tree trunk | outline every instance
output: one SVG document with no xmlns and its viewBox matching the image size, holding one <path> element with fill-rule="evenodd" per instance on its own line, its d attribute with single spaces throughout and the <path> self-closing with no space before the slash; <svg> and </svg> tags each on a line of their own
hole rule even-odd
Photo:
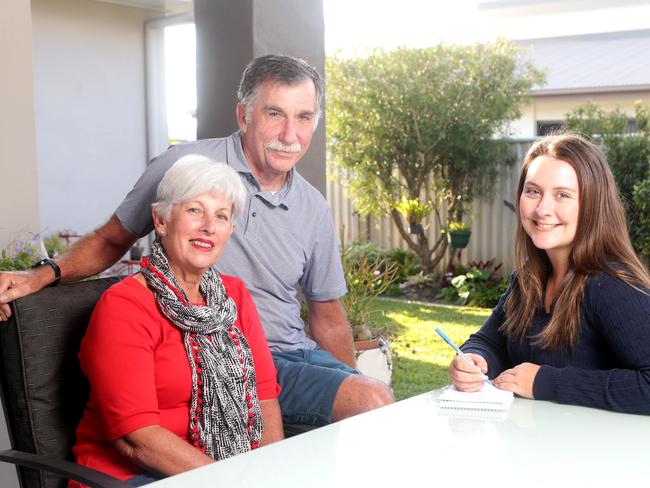
<svg viewBox="0 0 650 488">
<path fill-rule="evenodd" d="M 404 225 L 401 214 L 394 208 L 391 212 L 391 217 L 397 228 L 400 235 L 406 242 L 408 246 L 419 258 L 421 262 L 421 267 L 423 274 L 430 274 L 434 272 L 435 268 L 444 257 L 447 249 L 447 241 L 445 236 L 441 235 L 431 250 L 429 246 L 427 235 L 423 234 L 418 235 L 417 243 L 407 231 Z"/>
</svg>

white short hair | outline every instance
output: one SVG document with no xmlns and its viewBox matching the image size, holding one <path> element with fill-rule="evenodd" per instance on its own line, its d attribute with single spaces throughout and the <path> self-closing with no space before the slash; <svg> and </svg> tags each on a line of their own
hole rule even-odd
<svg viewBox="0 0 650 488">
<path fill-rule="evenodd" d="M 178 159 L 165 173 L 157 188 L 156 199 L 152 207 L 162 219 L 168 219 L 173 205 L 187 201 L 203 193 L 210 193 L 224 197 L 232 202 L 233 221 L 243 212 L 246 199 L 246 191 L 238 173 L 228 165 L 197 154 L 189 154 Z"/>
</svg>

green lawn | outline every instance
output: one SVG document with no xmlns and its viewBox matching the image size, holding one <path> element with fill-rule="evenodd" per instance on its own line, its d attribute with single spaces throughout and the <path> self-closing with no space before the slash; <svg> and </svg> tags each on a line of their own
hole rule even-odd
<svg viewBox="0 0 650 488">
<path fill-rule="evenodd" d="M 456 343 L 460 345 L 472 333 L 478 329 L 491 313 L 490 309 L 471 307 L 450 307 L 384 300 L 379 299 L 374 305 L 373 322 L 377 323 L 380 334 L 389 338 L 393 354 L 393 390 L 398 401 L 448 384 L 447 367 L 455 355 L 454 351 L 445 344 L 434 331 L 435 327 L 439 327 Z"/>
</svg>

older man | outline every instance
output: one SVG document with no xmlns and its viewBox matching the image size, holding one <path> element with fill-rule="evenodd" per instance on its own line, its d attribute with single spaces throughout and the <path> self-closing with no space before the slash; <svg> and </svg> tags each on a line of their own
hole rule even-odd
<svg viewBox="0 0 650 488">
<path fill-rule="evenodd" d="M 248 191 L 247 210 L 236 224 L 236 229 L 218 264 L 219 272 L 240 277 L 248 285 L 257 306 L 275 360 L 281 387 L 280 403 L 285 422 L 321 425 L 379 407 L 394 401 L 390 388 L 380 382 L 357 374 L 349 325 L 339 300 L 346 290 L 336 238 L 329 209 L 323 196 L 300 176 L 294 167 L 307 150 L 320 115 L 323 86 L 319 73 L 304 61 L 286 56 L 267 55 L 255 59 L 245 68 L 239 88 L 236 115 L 240 130 L 227 138 L 203 140 L 174 146 L 155 158 L 108 222 L 83 238 L 56 263 L 48 262 L 28 273 L 0 273 L 0 316 L 0 321 L 9 315 L 8 301 L 38 290 L 59 279 L 76 280 L 103 271 L 118 260 L 138 238 L 153 230 L 150 208 L 158 183 L 169 166 L 184 154 L 197 153 L 225 162 L 238 171 Z M 309 313 L 309 327 L 313 340 L 306 336 L 297 295 L 297 285 L 307 300 Z"/>
</svg>

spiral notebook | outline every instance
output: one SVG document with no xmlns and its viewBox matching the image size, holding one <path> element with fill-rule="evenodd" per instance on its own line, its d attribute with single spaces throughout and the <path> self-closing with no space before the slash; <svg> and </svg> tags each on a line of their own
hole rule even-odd
<svg viewBox="0 0 650 488">
<path fill-rule="evenodd" d="M 441 409 L 456 409 L 502 411 L 507 411 L 512 403 L 514 396 L 512 392 L 501 390 L 486 382 L 482 389 L 476 392 L 463 392 L 459 391 L 452 385 L 445 389 L 438 398 L 438 404 Z"/>
</svg>

